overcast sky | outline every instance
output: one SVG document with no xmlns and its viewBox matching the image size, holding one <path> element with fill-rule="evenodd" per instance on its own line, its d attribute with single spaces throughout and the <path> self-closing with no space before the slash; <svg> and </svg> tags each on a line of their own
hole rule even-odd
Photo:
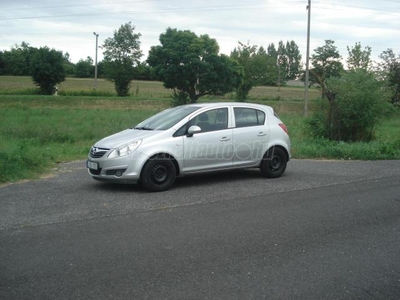
<svg viewBox="0 0 400 300">
<path fill-rule="evenodd" d="M 143 59 L 147 57 L 150 47 L 159 44 L 159 37 L 168 27 L 193 31 L 198 35 L 207 34 L 212 38 L 216 39 L 220 47 L 220 52 L 228 55 L 238 45 L 238 41 L 247 44 L 267 47 L 271 42 L 277 46 L 279 41 L 294 40 L 299 47 L 305 62 L 307 34 L 307 0 L 215 0 L 211 1 L 181 0 L 71 0 L 67 1 L 47 0 L 0 0 L 0 51 L 10 50 L 11 46 L 25 42 L 36 48 L 47 46 L 70 54 L 71 61 L 75 63 L 89 56 L 95 58 L 95 32 L 99 34 L 99 46 L 123 24 L 130 22 L 135 26 L 135 33 L 141 33 L 141 48 L 144 55 Z M 369 45 L 372 49 L 372 55 L 375 60 L 385 49 L 392 48 L 396 54 L 400 54 L 400 0 L 311 0 L 311 55 L 315 48 L 324 45 L 326 39 L 334 40 L 343 59 L 347 57 L 347 46 L 353 47 L 359 41 L 363 48 Z M 99 60 L 102 60 L 102 50 L 98 49 Z"/>
</svg>

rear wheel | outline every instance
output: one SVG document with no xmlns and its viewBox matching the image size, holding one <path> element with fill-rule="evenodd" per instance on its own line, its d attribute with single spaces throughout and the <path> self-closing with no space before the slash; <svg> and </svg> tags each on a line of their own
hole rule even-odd
<svg viewBox="0 0 400 300">
<path fill-rule="evenodd" d="M 158 192 L 167 190 L 174 184 L 176 177 L 176 171 L 174 163 L 169 158 L 161 157 L 157 157 L 146 162 L 143 168 L 141 176 L 141 183 L 143 187 L 150 191 L 154 192 Z"/>
<path fill-rule="evenodd" d="M 287 163 L 287 157 L 285 151 L 278 147 L 274 147 L 270 149 L 269 149 L 267 153 L 265 155 L 260 165 L 260 169 L 263 176 L 270 178 L 276 178 L 281 176 L 285 171 Z"/>
</svg>

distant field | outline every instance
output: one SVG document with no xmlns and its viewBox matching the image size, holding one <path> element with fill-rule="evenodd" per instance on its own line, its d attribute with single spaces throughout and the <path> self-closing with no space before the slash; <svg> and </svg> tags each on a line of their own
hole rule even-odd
<svg viewBox="0 0 400 300">
<path fill-rule="evenodd" d="M 294 85 L 277 88 L 278 87 L 256 87 L 252 89 L 249 95 L 250 100 L 304 100 L 304 89 L 302 86 Z M 164 88 L 162 82 L 154 81 L 138 81 L 134 80 L 131 84 L 131 96 L 143 99 L 169 99 L 172 91 Z M 19 90 L 22 94 L 26 94 L 26 90 L 30 90 L 36 88 L 30 77 L 4 76 L 0 76 L 0 94 L 17 94 Z M 67 78 L 66 80 L 57 86 L 60 93 L 67 93 L 82 91 L 93 91 L 94 87 L 94 79 Z M 97 79 L 97 91 L 109 93 L 112 95 L 116 95 L 113 83 L 104 79 Z M 309 99 L 315 99 L 320 96 L 320 92 L 316 89 L 311 89 L 309 93 Z M 233 100 L 234 96 L 230 93 L 222 97 L 212 97 L 211 99 Z"/>
</svg>

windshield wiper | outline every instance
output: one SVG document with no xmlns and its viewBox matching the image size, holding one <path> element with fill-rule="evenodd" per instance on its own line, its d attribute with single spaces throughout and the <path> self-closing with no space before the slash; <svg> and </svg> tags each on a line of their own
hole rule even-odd
<svg viewBox="0 0 400 300">
<path fill-rule="evenodd" d="M 134 129 L 139 130 L 149 130 L 150 131 L 154 130 L 154 129 L 147 127 L 134 127 Z"/>
</svg>

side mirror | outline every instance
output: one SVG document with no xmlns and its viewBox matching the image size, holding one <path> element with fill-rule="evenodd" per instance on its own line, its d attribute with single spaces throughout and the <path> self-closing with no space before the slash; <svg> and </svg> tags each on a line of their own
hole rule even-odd
<svg viewBox="0 0 400 300">
<path fill-rule="evenodd" d="M 187 135 L 188 137 L 192 137 L 193 135 L 201 132 L 201 128 L 200 127 L 196 125 L 191 125 L 193 126 L 189 127 Z"/>
</svg>

